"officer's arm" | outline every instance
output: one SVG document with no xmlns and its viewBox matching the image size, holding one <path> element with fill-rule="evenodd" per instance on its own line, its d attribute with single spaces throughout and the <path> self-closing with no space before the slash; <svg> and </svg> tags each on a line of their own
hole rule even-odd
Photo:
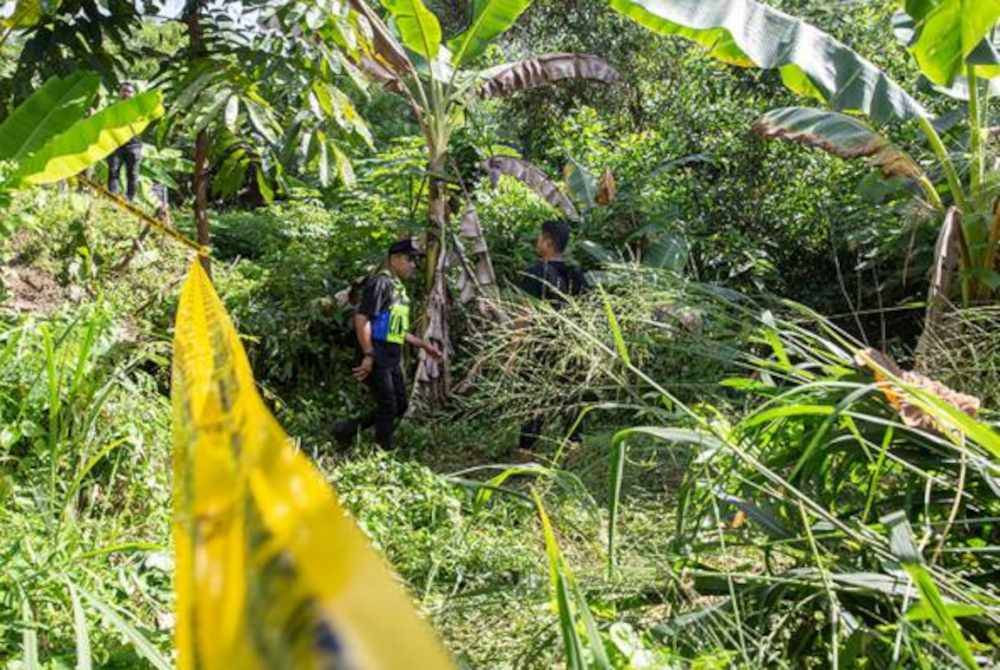
<svg viewBox="0 0 1000 670">
<path fill-rule="evenodd" d="M 410 345 L 425 350 L 427 354 L 436 359 L 441 357 L 442 355 L 441 351 L 432 343 L 409 333 L 405 334 L 405 342 Z"/>
<path fill-rule="evenodd" d="M 371 324 L 368 316 L 357 312 L 354 316 L 354 327 L 357 340 L 363 353 L 367 353 L 373 350 L 371 331 Z"/>
</svg>

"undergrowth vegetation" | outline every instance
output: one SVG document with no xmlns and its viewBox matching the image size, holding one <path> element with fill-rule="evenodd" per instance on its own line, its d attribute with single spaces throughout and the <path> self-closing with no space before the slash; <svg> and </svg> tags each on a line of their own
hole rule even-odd
<svg viewBox="0 0 1000 670">
<path fill-rule="evenodd" d="M 988 664 L 996 649 L 997 451 L 989 395 L 980 419 L 972 419 L 899 380 L 897 389 L 934 419 L 927 430 L 904 424 L 888 388 L 854 360 L 862 344 L 806 309 L 774 299 L 751 299 L 662 270 L 621 264 L 590 275 L 597 288 L 559 310 L 507 296 L 492 307 L 511 321 L 488 331 L 469 323 L 467 387 L 451 413 L 402 424 L 400 450 L 387 455 L 363 443 L 344 453 L 332 447 L 329 423 L 365 399 L 342 380 L 351 354 L 324 340 L 339 329 L 336 308 L 292 296 L 329 297 L 343 277 L 364 270 L 363 244 L 338 257 L 328 238 L 329 214 L 300 206 L 270 211 L 260 225 L 285 241 L 256 255 L 218 263 L 215 272 L 280 416 L 338 489 L 347 508 L 401 575 L 456 655 L 471 667 L 547 667 L 560 662 L 567 634 L 589 662 L 604 657 L 615 667 L 822 667 L 833 655 L 843 665 L 942 667 L 971 657 Z M 31 196 L 7 239 L 8 271 L 21 272 L 28 257 L 61 291 L 55 304 L 6 314 L 0 357 L 4 517 L 2 634 L 10 668 L 32 648 L 53 667 L 73 663 L 83 634 L 96 666 L 126 667 L 169 665 L 172 606 L 169 530 L 169 410 L 165 395 L 169 303 L 161 283 L 183 269 L 168 245 L 145 243 L 127 272 L 114 274 L 132 224 L 71 194 Z M 546 415 L 546 437 L 530 461 L 512 453 L 520 423 L 537 412 Z M 961 390 L 963 379 L 989 379 L 986 362 L 976 369 L 931 367 Z M 573 596 L 551 609 L 549 564 Z M 291 332 L 259 319 L 279 308 L 288 327 L 311 323 L 319 330 Z M 51 245 L 35 223 L 59 220 L 51 240 L 74 234 L 74 245 Z M 322 377 L 331 385 L 289 401 L 274 389 L 306 388 Z M 553 533 L 547 543 L 532 495 L 538 495 Z M 290 272 L 289 260 L 312 259 L 313 275 Z M 567 441 L 577 420 L 583 422 L 583 443 Z M 302 366 L 290 378 L 269 361 Z M 222 219 L 237 236 L 244 214 Z M 555 360 L 551 375 L 539 375 L 537 361 Z M 964 328 L 973 329 L 982 310 L 963 315 Z M 317 256 L 347 268 L 332 276 Z"/>
</svg>

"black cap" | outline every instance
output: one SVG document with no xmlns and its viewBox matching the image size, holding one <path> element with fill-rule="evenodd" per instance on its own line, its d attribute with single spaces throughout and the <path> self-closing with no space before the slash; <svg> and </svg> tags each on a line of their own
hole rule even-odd
<svg viewBox="0 0 1000 670">
<path fill-rule="evenodd" d="M 415 246 L 411 238 L 406 238 L 395 242 L 389 247 L 388 252 L 389 256 L 396 254 L 405 254 L 411 256 L 422 256 L 427 254 Z"/>
</svg>

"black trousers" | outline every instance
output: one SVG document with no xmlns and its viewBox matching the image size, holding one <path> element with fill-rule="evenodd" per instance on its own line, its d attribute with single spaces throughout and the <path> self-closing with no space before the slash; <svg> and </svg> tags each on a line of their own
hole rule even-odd
<svg viewBox="0 0 1000 670">
<path fill-rule="evenodd" d="M 108 190 L 112 193 L 120 193 L 120 170 L 124 166 L 126 173 L 126 194 L 129 201 L 133 200 L 137 192 L 138 174 L 142 153 L 142 144 L 124 145 L 113 152 L 107 159 L 109 175 Z"/>
<path fill-rule="evenodd" d="M 382 448 L 388 450 L 393 448 L 393 437 L 396 419 L 402 418 L 408 406 L 404 381 L 399 363 L 388 365 L 376 361 L 371 373 L 366 380 L 375 401 L 374 410 L 356 419 L 349 421 L 339 431 L 353 436 L 357 431 L 374 426 L 376 443 Z"/>
<path fill-rule="evenodd" d="M 528 450 L 532 449 L 540 436 L 544 426 L 544 418 L 540 416 L 536 416 L 522 425 L 519 438 L 518 447 L 521 449 Z M 572 443 L 581 441 L 582 425 L 578 423 L 569 438 Z M 567 425 L 571 425 L 577 418 L 576 412 L 564 417 L 567 421 Z"/>
</svg>

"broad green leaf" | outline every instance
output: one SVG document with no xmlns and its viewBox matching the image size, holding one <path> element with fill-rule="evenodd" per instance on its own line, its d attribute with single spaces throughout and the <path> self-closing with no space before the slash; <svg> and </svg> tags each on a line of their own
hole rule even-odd
<svg viewBox="0 0 1000 670">
<path fill-rule="evenodd" d="M 20 30 L 30 28 L 38 23 L 44 15 L 47 8 L 43 5 L 50 3 L 45 3 L 41 0 L 18 0 L 10 17 L 0 20 L 0 27 L 7 29 L 13 29 Z M 59 3 L 55 1 L 49 9 L 50 12 L 55 9 Z"/>
<path fill-rule="evenodd" d="M 19 160 L 36 150 L 51 138 L 67 129 L 86 115 L 93 101 L 100 83 L 98 75 L 90 72 L 79 71 L 62 78 L 56 77 L 51 78 L 20 105 L 0 124 L 0 160 Z"/>
<path fill-rule="evenodd" d="M 266 176 L 260 166 L 258 165 L 255 170 L 256 183 L 261 196 L 267 204 L 271 204 L 274 199 L 274 190 L 268 182 Z"/>
<path fill-rule="evenodd" d="M 224 113 L 224 123 L 227 129 L 231 132 L 236 132 L 236 125 L 238 117 L 240 100 L 238 95 L 232 94 L 227 101 Z"/>
<path fill-rule="evenodd" d="M 421 0 L 382 0 L 383 5 L 388 9 L 395 21 L 404 45 L 411 50 L 430 61 L 434 60 L 439 50 L 442 35 L 439 23 L 435 15 L 427 9 Z"/>
<path fill-rule="evenodd" d="M 472 0 L 472 22 L 466 30 L 448 42 L 449 47 L 455 55 L 454 60 L 456 67 L 482 53 L 490 41 L 508 30 L 527 7 L 531 4 L 533 0 Z"/>
<path fill-rule="evenodd" d="M 143 131 L 150 122 L 163 114 L 162 97 L 159 92 L 150 91 L 119 102 L 91 117 L 78 122 L 62 133 L 54 137 L 33 154 L 21 163 L 15 178 L 25 184 L 43 184 L 55 182 L 74 175 L 107 156 L 130 139 Z"/>
<path fill-rule="evenodd" d="M 343 185 L 348 189 L 355 188 L 356 180 L 355 174 L 349 158 L 341 149 L 334 144 L 330 145 L 333 153 L 336 165 L 337 173 Z"/>
<path fill-rule="evenodd" d="M 598 189 L 597 179 L 582 165 L 571 157 L 564 170 L 564 178 L 570 193 L 574 195 L 579 202 L 583 203 L 586 210 L 594 207 Z"/>
<path fill-rule="evenodd" d="M 873 64 L 839 41 L 811 25 L 752 0 L 612 0 L 611 7 L 659 34 L 682 36 L 701 44 L 717 59 L 738 66 L 779 70 L 785 85 L 794 92 L 824 101 L 837 110 L 861 111 L 880 124 L 894 119 L 905 120 L 925 115 L 923 106 Z"/>
<path fill-rule="evenodd" d="M 908 154 L 894 145 L 885 137 L 857 119 L 844 114 L 820 109 L 800 107 L 790 107 L 769 111 L 754 124 L 753 131 L 763 137 L 770 139 L 778 138 L 817 148 L 845 159 L 868 158 L 882 170 L 883 176 L 917 178 L 924 176 L 923 170 Z"/>
<path fill-rule="evenodd" d="M 962 73 L 967 59 L 980 45 L 1000 18 L 1000 0 L 941 0 L 928 10 L 927 3 L 920 3 L 920 7 L 907 7 L 907 12 L 916 22 L 916 40 L 910 45 L 910 49 L 924 75 L 937 85 L 950 85 L 956 76 Z"/>
</svg>

